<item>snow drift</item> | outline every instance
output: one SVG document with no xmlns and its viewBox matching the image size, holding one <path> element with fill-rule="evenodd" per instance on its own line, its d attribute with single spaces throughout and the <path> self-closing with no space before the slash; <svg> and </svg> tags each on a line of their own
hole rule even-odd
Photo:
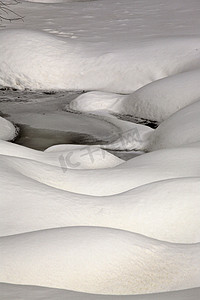
<svg viewBox="0 0 200 300">
<path fill-rule="evenodd" d="M 200 243 L 188 245 L 167 243 L 155 240 L 130 232 L 98 227 L 69 227 L 63 228 L 46 230 L 0 238 L 1 250 L 1 263 L 3 274 L 0 275 L 0 280 L 10 283 L 36 285 L 100 294 L 137 294 L 169 291 L 189 288 L 198 287 L 200 283 L 200 270 L 196 267 L 199 265 L 200 247 Z"/>
<path fill-rule="evenodd" d="M 189 37 L 158 39 L 147 42 L 140 46 L 129 46 L 108 53 L 103 50 L 92 50 L 89 46 L 79 44 L 71 40 L 59 38 L 46 33 L 28 30 L 12 30 L 4 30 L 0 32 L 0 85 L 20 89 L 35 89 L 56 90 L 60 89 L 71 90 L 100 90 L 124 93 L 130 93 L 151 82 L 164 77 L 193 69 L 200 65 L 200 39 L 197 37 Z"/>
<path fill-rule="evenodd" d="M 52 187 L 42 184 L 20 174 L 14 174 L 14 172 L 0 171 L 0 192 L 1 196 L 0 205 L 0 236 L 10 235 L 51 228 L 55 228 L 69 226 L 100 226 L 126 230 L 139 233 L 154 238 L 171 242 L 180 243 L 194 243 L 200 241 L 200 218 L 199 220 L 200 208 L 199 198 L 200 190 L 200 177 L 181 178 L 159 181 L 145 185 L 139 187 L 123 193 L 112 196 L 97 197 L 72 193 L 52 188 Z M 13 192 L 20 196 L 13 198 Z"/>
<path fill-rule="evenodd" d="M 1 172 L 7 171 L 16 174 L 17 177 L 20 174 L 47 185 L 58 189 L 83 194 L 98 196 L 105 196 L 117 194 L 131 189 L 148 183 L 172 178 L 199 177 L 200 175 L 200 167 L 199 163 L 200 157 L 200 153 L 199 148 L 187 147 L 189 148 L 180 148 L 160 150 L 139 156 L 112 168 L 88 170 L 69 169 L 64 173 L 62 168 L 32 160 L 15 157 L 0 155 Z"/>
<path fill-rule="evenodd" d="M 4 118 L 0 117 L 0 141 L 3 140 L 8 141 L 12 140 L 17 136 L 18 132 L 17 128 L 9 121 Z"/>
<path fill-rule="evenodd" d="M 200 70 L 199 69 L 188 72 L 185 72 L 154 81 L 148 84 L 129 95 L 124 95 L 94 91 L 79 96 L 70 103 L 70 108 L 74 110 L 85 112 L 97 112 L 100 110 L 107 110 L 108 112 L 133 116 L 133 117 L 145 119 L 160 122 L 166 119 L 174 113 L 184 107 L 200 99 L 200 87 L 199 83 L 200 77 Z"/>
<path fill-rule="evenodd" d="M 158 128 L 154 131 L 150 138 L 150 142 L 146 149 L 150 150 L 155 150 L 165 148 L 170 148 L 182 146 L 184 147 L 185 145 L 200 142 L 200 123 L 199 119 L 200 111 L 200 100 L 194 103 L 185 107 L 174 114 L 166 120 L 160 124 Z"/>
</svg>

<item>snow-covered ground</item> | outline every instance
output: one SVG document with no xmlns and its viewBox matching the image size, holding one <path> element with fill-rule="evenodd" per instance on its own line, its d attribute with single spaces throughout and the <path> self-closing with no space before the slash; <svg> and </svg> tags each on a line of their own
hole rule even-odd
<svg viewBox="0 0 200 300">
<path fill-rule="evenodd" d="M 200 270 L 197 266 L 199 261 L 200 249 L 200 243 L 186 245 L 169 243 L 152 239 L 144 236 L 117 229 L 97 227 L 66 227 L 32 232 L 4 237 L 0 238 L 1 252 L 1 265 L 4 272 L 0 277 L 0 281 L 17 284 L 25 284 L 67 289 L 82 292 L 101 294 L 122 295 L 139 294 L 171 291 L 197 287 L 200 283 Z"/>
<path fill-rule="evenodd" d="M 100 300 L 170 300 L 196 300 L 199 298 L 200 290 L 199 288 L 184 290 L 185 291 L 172 292 L 153 294 L 143 295 L 125 296 L 99 295 L 83 293 L 76 292 L 59 289 L 46 288 L 42 287 L 8 284 L 1 283 L 0 286 L 2 299 L 11 300 L 16 299 L 17 294 L 17 299 L 24 300 L 42 300 L 40 299 L 57 300 L 65 299 L 68 300 Z"/>
<path fill-rule="evenodd" d="M 2 300 L 112 299 L 153 300 L 200 300 L 200 121 L 199 117 L 200 111 L 200 4 L 199 0 L 176 0 L 172 1 L 158 0 L 39 0 L 28 0 L 11 7 L 17 14 L 24 16 L 24 20 L 1 24 L 0 31 L 0 237 L 1 250 L 0 291 Z"/>
</svg>

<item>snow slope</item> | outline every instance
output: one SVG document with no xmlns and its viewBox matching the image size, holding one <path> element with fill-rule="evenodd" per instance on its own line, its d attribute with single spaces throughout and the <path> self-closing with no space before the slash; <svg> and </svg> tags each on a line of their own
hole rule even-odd
<svg viewBox="0 0 200 300">
<path fill-rule="evenodd" d="M 14 174 L 8 171 L 1 171 L 0 182 L 0 192 L 1 196 L 0 207 L 0 236 L 10 235 L 44 229 L 71 226 L 95 226 L 108 227 L 126 230 L 139 233 L 154 238 L 176 243 L 194 243 L 200 241 L 200 222 L 199 218 L 200 208 L 199 200 L 200 186 L 200 177 L 181 178 L 159 181 L 145 185 L 139 187 L 117 195 L 106 197 L 97 197 L 72 193 L 56 189 L 46 185 L 42 184 L 20 174 Z M 13 199 L 13 191 L 21 196 Z"/>
<path fill-rule="evenodd" d="M 91 227 L 67 227 L 65 228 L 53 229 L 0 238 L 0 242 L 2 251 L 1 260 L 1 264 L 3 272 L 0 276 L 0 280 L 10 283 L 21 284 L 37 285 L 49 287 L 62 288 L 77 291 L 102 294 L 138 294 L 169 291 L 189 288 L 198 287 L 200 283 L 200 270 L 196 267 L 199 265 L 200 243 L 187 245 L 166 243 L 129 232 L 105 228 Z"/>
<path fill-rule="evenodd" d="M 20 89 L 34 89 L 57 90 L 61 89 L 70 90 L 100 90 L 124 93 L 129 93 L 134 91 L 148 83 L 164 77 L 193 69 L 200 65 L 200 39 L 197 37 L 188 37 L 161 39 L 150 41 L 147 44 L 135 47 L 130 45 L 111 53 L 93 53 L 89 48 L 85 48 L 79 43 L 51 36 L 50 34 L 27 30 L 12 30 L 0 30 L 0 85 Z"/>
<path fill-rule="evenodd" d="M 200 70 L 198 69 L 188 72 L 184 72 L 158 80 L 156 80 L 151 83 L 144 86 L 128 96 L 117 94 L 94 91 L 81 95 L 72 101 L 71 100 L 70 107 L 71 109 L 83 112 L 97 112 L 100 110 L 106 110 L 112 113 L 131 115 L 137 118 L 139 118 L 161 122 L 169 117 L 174 113 L 184 107 L 200 99 L 200 88 L 199 84 L 200 76 Z"/>
<path fill-rule="evenodd" d="M 199 119 L 200 111 L 200 100 L 178 111 L 166 120 L 160 124 L 158 128 L 154 132 L 150 139 L 150 143 L 147 147 L 148 150 L 155 150 L 165 148 L 170 148 L 175 147 L 182 146 L 193 143 L 200 142 L 200 123 Z"/>
<path fill-rule="evenodd" d="M 200 177 L 200 164 L 199 166 L 200 155 L 199 148 L 187 147 L 189 148 L 178 148 L 161 150 L 139 156 L 112 168 L 88 170 L 67 169 L 67 172 L 63 172 L 63 168 L 39 162 L 32 160 L 2 155 L 0 156 L 1 170 L 3 172 L 7 170 L 12 173 L 17 174 L 21 174 L 42 183 L 55 188 L 72 192 L 97 196 L 106 196 L 120 193 L 128 190 L 148 183 L 171 178 L 196 177 Z"/>
<path fill-rule="evenodd" d="M 104 150 L 97 146 L 79 145 L 65 145 L 64 144 L 62 148 L 61 145 L 53 147 L 54 151 L 51 150 L 52 146 L 44 152 L 24 147 L 19 145 L 13 144 L 0 140 L 0 154 L 13 157 L 17 157 L 43 163 L 61 168 L 65 173 L 69 169 L 93 169 L 114 167 L 123 162 L 123 160 Z"/>
</svg>

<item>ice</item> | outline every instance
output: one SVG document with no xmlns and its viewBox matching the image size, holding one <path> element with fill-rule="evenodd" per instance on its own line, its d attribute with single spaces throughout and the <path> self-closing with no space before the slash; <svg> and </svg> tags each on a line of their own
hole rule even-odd
<svg viewBox="0 0 200 300">
<path fill-rule="evenodd" d="M 121 131 L 120 137 L 113 142 L 102 146 L 101 147 L 106 149 L 135 150 L 154 151 L 160 149 L 173 148 L 181 146 L 191 145 L 200 142 L 200 125 L 199 121 L 200 103 L 197 96 L 190 105 L 183 104 L 184 102 L 180 101 L 185 107 L 178 109 L 179 102 L 173 105 L 179 110 L 171 115 L 154 130 L 150 129 L 149 127 L 120 120 L 115 121 Z M 71 107 L 80 110 L 82 110 L 83 103 L 86 103 L 86 107 L 90 108 L 95 106 L 96 101 L 92 102 L 89 101 L 93 98 L 93 93 L 92 93 L 82 95 L 71 102 Z M 145 101 L 141 104 L 143 116 L 151 111 L 151 104 Z M 99 115 L 100 111 L 93 110 L 92 113 Z M 139 118 L 140 114 L 137 114 L 137 109 L 135 109 L 135 116 Z M 169 101 L 165 101 L 165 106 L 170 105 Z M 127 113 L 128 111 L 128 106 L 126 103 L 120 107 L 123 107 L 127 105 Z M 159 110 L 154 107 L 153 111 L 158 112 Z M 99 95 L 102 101 L 101 94 L 97 94 L 97 100 Z M 138 110 L 139 112 L 140 101 L 138 101 Z M 116 101 L 115 95 L 112 100 Z M 131 104 L 129 103 L 130 111 L 131 112 Z M 110 116 L 111 122 L 114 118 Z M 106 113 L 111 109 L 107 108 Z M 190 100 L 188 96 L 186 100 Z M 106 102 L 106 98 L 102 100 Z M 100 107 L 98 103 L 96 107 Z M 118 103 L 115 104 L 117 107 Z M 166 107 L 165 111 L 167 111 Z"/>
<path fill-rule="evenodd" d="M 69 145 L 62 150 L 60 150 L 60 146 L 57 146 L 57 151 L 55 150 L 56 146 L 55 145 L 53 153 L 48 151 L 48 149 L 44 152 L 35 150 L 18 145 L 7 143 L 0 140 L 0 154 L 13 157 L 17 157 L 44 163 L 62 168 L 65 173 L 69 169 L 93 169 L 114 167 L 123 162 L 123 160 L 104 150 L 97 146 L 93 146 L 83 145 L 79 146 L 75 145 Z"/>
<path fill-rule="evenodd" d="M 197 267 L 199 261 L 200 247 L 200 243 L 187 245 L 181 244 L 175 244 L 163 242 L 130 232 L 107 228 L 95 227 L 66 227 L 64 228 L 52 229 L 4 237 L 0 239 L 2 252 L 1 257 L 1 264 L 3 272 L 0 277 L 2 282 L 6 280 L 8 283 L 36 285 L 50 287 L 67 289 L 82 292 L 117 295 L 139 294 L 169 291 L 198 287 L 200 283 L 200 271 Z"/>
<path fill-rule="evenodd" d="M 48 147 L 61 143 L 74 144 L 74 143 L 89 144 L 107 143 L 116 140 L 119 136 L 118 127 L 103 119 L 92 115 L 79 114 L 63 110 L 68 102 L 75 97 L 78 93 L 67 92 L 53 93 L 48 95 L 43 91 L 39 92 L 23 91 L 10 91 L 12 92 L 1 91 L 1 97 L 0 108 L 3 114 L 6 115 L 8 120 L 18 125 L 20 129 L 20 133 L 16 140 L 16 143 L 39 150 L 44 150 Z"/>
<path fill-rule="evenodd" d="M 103 143 L 99 146 L 103 149 L 116 150 L 130 150 L 141 151 L 146 150 L 149 144 L 149 141 L 153 139 L 154 130 L 149 127 L 144 125 L 122 120 L 108 113 L 107 110 L 100 110 L 96 111 L 89 111 L 90 115 L 94 115 L 115 126 L 118 130 L 118 138 L 113 140 L 109 143 L 103 144 Z M 80 96 L 81 101 L 82 99 L 86 99 L 86 103 L 85 105 L 87 108 L 87 98 L 88 100 L 87 94 L 84 94 Z M 79 102 L 79 98 L 74 100 L 70 104 L 70 108 L 74 109 L 73 108 L 73 103 Z"/>
</svg>

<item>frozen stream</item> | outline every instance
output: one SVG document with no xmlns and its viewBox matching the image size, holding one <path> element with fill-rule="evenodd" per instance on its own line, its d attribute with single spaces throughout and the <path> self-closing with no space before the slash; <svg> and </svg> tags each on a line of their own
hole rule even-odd
<svg viewBox="0 0 200 300">
<path fill-rule="evenodd" d="M 38 150 L 42 151 L 51 146 L 59 144 L 80 144 L 89 145 L 110 143 L 116 140 L 119 135 L 118 127 L 113 124 L 94 115 L 84 114 L 67 111 L 63 109 L 72 100 L 78 96 L 81 92 L 70 92 L 24 91 L 18 91 L 10 89 L 0 89 L 0 112 L 1 116 L 5 117 L 16 125 L 19 129 L 19 133 L 14 143 Z M 140 152 L 130 151 L 110 151 L 117 156 L 126 159 L 126 160 L 141 154 Z M 131 116 L 124 117 L 120 117 L 131 121 Z M 149 124 L 153 126 L 156 124 Z"/>
</svg>

